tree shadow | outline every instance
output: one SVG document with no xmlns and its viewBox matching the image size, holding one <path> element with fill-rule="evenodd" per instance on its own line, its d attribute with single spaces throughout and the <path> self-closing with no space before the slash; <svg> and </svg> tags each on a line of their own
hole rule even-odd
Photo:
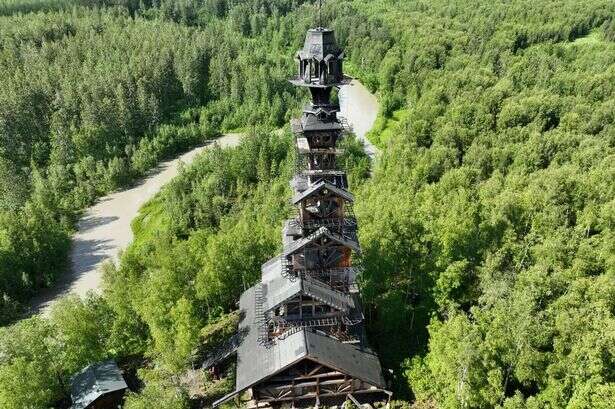
<svg viewBox="0 0 615 409">
<path fill-rule="evenodd" d="M 85 217 L 80 220 L 78 224 L 78 229 L 80 233 L 86 232 L 97 227 L 111 223 L 119 219 L 119 218 L 115 216 L 109 217 L 102 217 L 88 216 L 90 217 Z"/>
<path fill-rule="evenodd" d="M 100 240 L 86 240 L 74 239 L 71 254 L 72 261 L 70 274 L 63 274 L 57 283 L 59 285 L 66 284 L 66 282 L 71 283 L 96 267 L 100 262 L 109 257 L 109 250 L 113 250 L 116 246 L 109 244 L 112 239 Z"/>
<path fill-rule="evenodd" d="M 113 250 L 115 246 L 110 245 L 111 240 L 77 240 L 73 242 L 72 256 L 73 260 L 72 267 L 59 276 L 55 284 L 51 287 L 41 290 L 39 294 L 31 300 L 30 305 L 26 313 L 24 318 L 44 312 L 55 300 L 69 293 L 73 284 L 83 276 L 89 273 L 101 262 L 109 257 L 109 250 Z"/>
</svg>

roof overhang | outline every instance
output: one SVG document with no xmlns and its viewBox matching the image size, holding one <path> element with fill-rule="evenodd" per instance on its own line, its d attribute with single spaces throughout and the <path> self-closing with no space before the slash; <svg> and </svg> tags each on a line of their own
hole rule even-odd
<svg viewBox="0 0 615 409">
<path fill-rule="evenodd" d="M 349 248 L 358 253 L 361 251 L 358 242 L 345 238 L 338 234 L 335 234 L 325 227 L 321 227 L 309 236 L 295 241 L 283 249 L 282 256 L 287 257 L 297 252 L 316 240 L 325 237 L 329 238 L 332 241 L 341 245 Z"/>
<path fill-rule="evenodd" d="M 295 335 L 302 334 L 303 341 L 305 344 L 304 352 L 294 360 L 271 373 L 226 395 L 212 404 L 214 408 L 228 401 L 234 397 L 253 387 L 270 379 L 280 373 L 306 360 L 309 360 L 366 383 L 389 395 L 392 394 L 386 388 L 384 380 L 382 376 L 380 364 L 377 356 L 370 351 L 361 350 L 352 344 L 344 344 L 329 338 L 304 329 Z M 326 343 L 335 343 L 338 348 L 344 350 L 348 350 L 356 360 L 366 359 L 371 360 L 371 364 L 365 366 L 370 366 L 370 370 L 376 375 L 378 379 L 371 378 L 360 373 L 362 366 L 358 365 L 356 370 L 349 371 L 343 364 L 334 362 L 334 359 L 328 358 L 323 354 L 318 354 L 318 343 L 323 341 Z M 287 339 L 279 342 L 285 342 L 289 339 Z M 334 354 L 333 356 L 339 356 L 339 354 Z M 363 362 L 367 364 L 367 360 Z"/>
<path fill-rule="evenodd" d="M 333 193 L 348 202 L 354 202 L 354 196 L 349 192 L 344 189 L 338 188 L 332 184 L 325 181 L 322 181 L 295 195 L 292 200 L 292 204 L 297 204 L 309 197 L 323 191 L 323 190 L 327 190 Z"/>
</svg>

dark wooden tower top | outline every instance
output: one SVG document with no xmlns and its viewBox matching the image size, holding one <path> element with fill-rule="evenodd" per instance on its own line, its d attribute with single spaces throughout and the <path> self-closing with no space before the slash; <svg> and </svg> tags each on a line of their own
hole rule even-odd
<svg viewBox="0 0 615 409">
<path fill-rule="evenodd" d="M 320 28 L 311 29 L 307 32 L 303 48 L 297 52 L 296 57 L 299 65 L 298 76 L 290 81 L 295 85 L 309 87 L 312 91 L 315 103 L 318 104 L 327 102 L 331 88 L 347 84 L 350 79 L 343 74 L 343 65 L 344 53 L 338 45 L 336 41 L 334 31 L 330 29 L 319 27 Z"/>
<path fill-rule="evenodd" d="M 311 29 L 307 32 L 303 49 L 298 52 L 297 55 L 300 59 L 304 60 L 312 58 L 318 61 L 328 58 L 328 59 L 335 58 L 342 56 L 343 52 L 338 46 L 335 37 L 334 31 L 330 29 L 319 27 L 320 28 Z"/>
</svg>

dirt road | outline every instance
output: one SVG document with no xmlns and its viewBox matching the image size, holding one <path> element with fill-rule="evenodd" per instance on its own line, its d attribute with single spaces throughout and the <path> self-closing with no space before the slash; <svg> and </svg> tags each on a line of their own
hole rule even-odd
<svg viewBox="0 0 615 409">
<path fill-rule="evenodd" d="M 350 85 L 342 87 L 339 94 L 340 106 L 341 115 L 347 119 L 357 137 L 364 142 L 366 153 L 374 160 L 379 153 L 379 150 L 367 140 L 366 135 L 373 126 L 379 111 L 379 104 L 377 98 L 372 94 L 360 82 L 353 80 Z"/>
<path fill-rule="evenodd" d="M 240 140 L 240 134 L 228 134 L 208 145 L 196 148 L 173 160 L 161 163 L 152 174 L 144 179 L 137 185 L 129 189 L 117 192 L 101 198 L 93 207 L 89 208 L 78 222 L 76 235 L 74 235 L 70 255 L 71 269 L 59 278 L 55 288 L 47 289 L 32 301 L 32 312 L 48 312 L 51 303 L 57 298 L 69 293 L 74 293 L 82 297 L 90 290 L 98 291 L 102 276 L 99 268 L 102 262 L 110 258 L 116 258 L 120 249 L 126 248 L 132 239 L 131 221 L 136 217 L 141 206 L 155 195 L 161 187 L 177 175 L 180 163 L 189 164 L 202 151 L 215 144 L 225 147 L 236 146 Z"/>
</svg>

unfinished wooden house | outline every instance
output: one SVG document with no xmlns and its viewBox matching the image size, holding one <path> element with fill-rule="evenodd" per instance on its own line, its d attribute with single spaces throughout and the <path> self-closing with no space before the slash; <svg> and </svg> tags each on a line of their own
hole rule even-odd
<svg viewBox="0 0 615 409">
<path fill-rule="evenodd" d="M 346 174 L 337 168 L 336 157 L 342 152 L 336 147 L 347 128 L 338 117 L 339 107 L 330 101 L 332 90 L 349 82 L 342 69 L 343 53 L 338 47 L 332 30 L 317 28 L 308 31 L 303 49 L 297 55 L 299 74 L 291 83 L 310 89 L 312 101 L 304 110 L 301 118 L 291 122 L 299 158 L 297 171 L 291 183 L 294 193 L 292 201 L 297 210 L 296 216 L 285 223 L 282 234 L 283 250 L 281 254 L 264 264 L 261 269 L 261 282 L 246 291 L 240 298 L 240 321 L 236 339 L 230 343 L 232 350 L 222 351 L 215 356 L 227 358 L 231 352 L 237 352 L 236 390 L 214 403 L 215 407 L 233 398 L 241 399 L 248 407 L 312 407 L 339 404 L 349 399 L 356 403 L 388 400 L 390 396 L 385 383 L 378 357 L 368 348 L 363 324 L 364 318 L 356 282 L 359 269 L 352 263 L 360 254 L 360 246 L 356 235 L 357 223 L 352 211 L 353 195 L 349 192 Z M 217 357 L 207 361 L 207 365 L 215 365 Z"/>
</svg>

